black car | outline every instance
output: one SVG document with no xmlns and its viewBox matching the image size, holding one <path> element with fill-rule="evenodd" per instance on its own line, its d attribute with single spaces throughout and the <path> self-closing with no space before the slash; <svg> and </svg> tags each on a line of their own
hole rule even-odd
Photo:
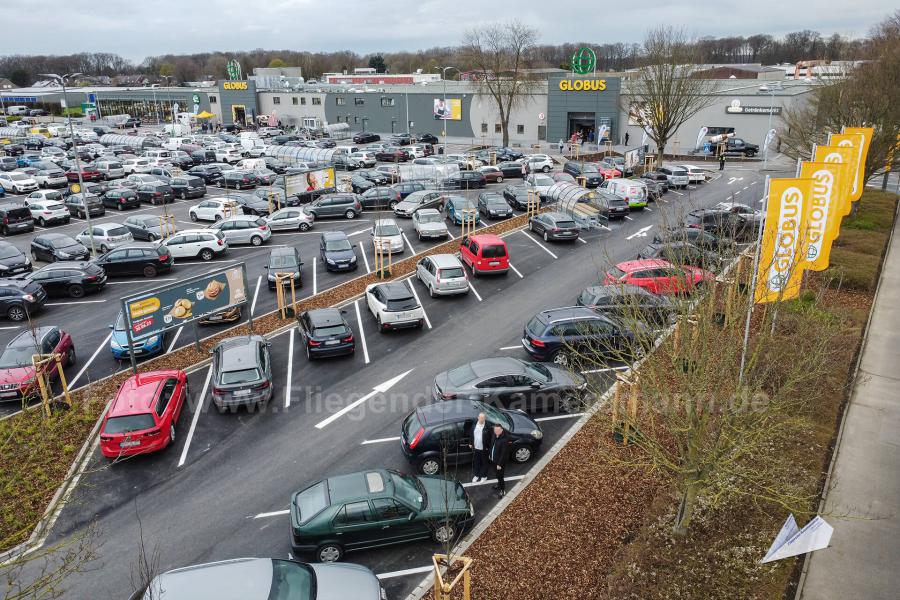
<svg viewBox="0 0 900 600">
<path fill-rule="evenodd" d="M 190 157 L 195 166 L 193 169 L 206 163 L 211 163 L 216 162 L 215 152 L 212 150 L 202 149 L 193 151 L 190 153 Z"/>
<path fill-rule="evenodd" d="M 175 196 L 183 200 L 203 197 L 207 191 L 203 178 L 192 176 L 178 176 L 172 178 L 169 182 Z"/>
<path fill-rule="evenodd" d="M 677 241 L 683 241 L 688 242 L 705 250 L 715 252 L 723 252 L 730 248 L 731 244 L 728 240 L 719 237 L 708 231 L 698 228 L 674 228 L 672 229 L 663 229 L 657 232 L 654 237 L 654 243 Z"/>
<path fill-rule="evenodd" d="M 294 142 L 300 140 L 299 136 L 290 134 L 286 134 L 282 135 L 277 135 L 269 139 L 274 145 L 283 145 L 289 142 Z"/>
<path fill-rule="evenodd" d="M 190 155 L 184 156 L 185 155 L 181 155 L 170 158 L 170 162 L 173 166 L 183 170 L 187 170 L 191 168 L 196 164 L 193 158 L 190 157 Z"/>
<path fill-rule="evenodd" d="M 322 262 L 325 266 L 327 271 L 340 271 L 355 270 L 358 266 L 358 259 L 346 233 L 339 231 L 329 231 L 321 234 L 320 243 L 320 257 Z"/>
<path fill-rule="evenodd" d="M 503 188 L 503 196 L 509 205 L 515 209 L 524 210 L 527 208 L 529 198 L 528 191 L 529 187 L 524 184 L 510 184 Z"/>
<path fill-rule="evenodd" d="M 583 290 L 576 301 L 577 306 L 584 306 L 602 313 L 611 315 L 621 323 L 630 323 L 634 321 L 639 321 L 655 326 L 661 326 L 667 324 L 672 318 L 677 307 L 669 297 L 655 294 L 639 286 L 628 284 L 618 284 L 616 285 L 592 286 Z"/>
<path fill-rule="evenodd" d="M 376 187 L 368 190 L 358 197 L 364 209 L 368 210 L 379 209 L 393 209 L 401 200 L 399 192 L 391 188 L 380 187 Z"/>
<path fill-rule="evenodd" d="M 264 199 L 267 203 L 271 197 L 274 205 L 274 210 L 289 206 L 297 206 L 301 204 L 300 200 L 296 195 L 286 196 L 285 191 L 283 187 L 267 186 L 260 186 L 253 191 L 253 195 L 259 198 Z"/>
<path fill-rule="evenodd" d="M 167 183 L 158 180 L 158 182 L 146 183 L 142 184 L 137 187 L 136 194 L 140 201 L 147 202 L 153 205 L 157 205 L 165 203 L 169 203 L 173 201 L 175 197 L 173 188 Z"/>
<path fill-rule="evenodd" d="M 302 312 L 298 318 L 298 329 L 309 360 L 319 357 L 326 357 L 353 354 L 355 350 L 355 341 L 352 329 L 344 318 L 341 310 L 334 308 L 326 308 Z"/>
<path fill-rule="evenodd" d="M 204 182 L 207 185 L 217 184 L 222 177 L 222 171 L 218 166 L 212 165 L 198 165 L 188 170 L 187 174 L 193 176 L 200 177 Z M 213 159 L 215 156 L 213 152 Z"/>
<path fill-rule="evenodd" d="M 410 134 L 404 133 L 396 133 L 391 135 L 390 140 L 391 143 L 398 146 L 404 146 L 412 144 Z"/>
<path fill-rule="evenodd" d="M 331 161 L 331 166 L 337 170 L 352 171 L 358 169 L 361 165 L 361 163 L 346 154 L 336 154 Z"/>
<path fill-rule="evenodd" d="M 443 401 L 419 407 L 405 418 L 401 427 L 401 447 L 406 458 L 421 473 L 431 475 L 438 473 L 441 469 L 445 458 L 450 465 L 472 461 L 472 450 L 465 441 L 470 438 L 480 413 L 485 413 L 489 427 L 496 423 L 501 424 L 510 438 L 509 458 L 515 463 L 525 463 L 532 459 L 539 449 L 543 439 L 543 433 L 538 423 L 524 412 L 498 409 L 477 400 L 445 398 L 441 390 L 435 388 L 434 393 Z"/>
<path fill-rule="evenodd" d="M 285 164 L 276 158 L 268 156 L 263 157 L 267 169 L 268 169 L 279 175 L 284 174 L 287 168 Z"/>
<path fill-rule="evenodd" d="M 477 203 L 477 208 L 482 217 L 489 219 L 497 219 L 510 217 L 514 214 L 512 209 L 505 199 L 501 194 L 494 192 L 484 192 L 479 195 Z"/>
<path fill-rule="evenodd" d="M 295 287 L 302 287 L 301 269 L 302 263 L 298 250 L 293 247 L 275 247 L 270 252 L 266 265 L 268 288 L 273 291 L 276 287 L 276 275 L 280 274 L 291 275 L 291 278 L 284 278 L 281 283 L 282 286 L 290 286 L 290 279 L 293 279 Z"/>
<path fill-rule="evenodd" d="M 531 216 L 529 220 L 529 227 L 530 231 L 542 236 L 545 241 L 557 240 L 574 241 L 579 238 L 580 229 L 574 220 L 569 215 L 559 212 L 547 212 Z"/>
<path fill-rule="evenodd" d="M 91 217 L 97 217 L 105 215 L 105 207 L 102 201 L 98 196 L 89 194 L 77 193 L 79 194 L 71 194 L 66 197 L 63 203 L 69 211 L 72 216 L 84 219 L 86 214 L 89 213 Z"/>
<path fill-rule="evenodd" d="M 595 188 L 602 184 L 604 180 L 603 174 L 599 172 L 598 168 L 593 163 L 582 163 L 575 161 L 567 161 L 563 167 L 563 171 L 570 174 L 580 183 L 583 177 L 584 183 L 584 187 L 591 188 Z"/>
<path fill-rule="evenodd" d="M 37 312 L 42 308 L 48 295 L 40 285 L 24 277 L 12 279 L 0 279 L 0 314 L 13 321 L 20 322 L 26 320 L 28 316 Z"/>
<path fill-rule="evenodd" d="M 435 135 L 428 133 L 423 133 L 421 134 L 416 134 L 415 138 L 417 143 L 424 143 L 439 144 L 439 139 Z"/>
<path fill-rule="evenodd" d="M 357 171 L 354 176 L 364 179 L 376 185 L 385 185 L 391 182 L 388 176 L 384 173 L 380 171 L 372 169 L 363 169 Z"/>
<path fill-rule="evenodd" d="M 594 197 L 590 201 L 591 204 L 601 208 L 601 210 L 606 209 L 608 214 L 608 219 L 613 219 L 615 218 L 622 219 L 630 213 L 630 205 L 625 199 L 604 190 L 593 190 Z"/>
<path fill-rule="evenodd" d="M 657 171 L 648 171 L 643 173 L 640 177 L 645 180 L 654 182 L 662 188 L 662 193 L 665 193 L 669 191 L 669 181 L 666 175 Z"/>
<path fill-rule="evenodd" d="M 141 126 L 141 119 L 134 117 L 130 117 L 120 123 L 119 126 L 121 128 L 137 128 Z"/>
<path fill-rule="evenodd" d="M 73 298 L 81 298 L 87 293 L 98 292 L 105 286 L 107 278 L 103 268 L 91 262 L 81 261 L 64 261 L 45 266 L 27 276 L 27 279 L 39 284 L 49 296 L 65 296 Z"/>
<path fill-rule="evenodd" d="M 4 241 L 0 241 L 0 277 L 6 277 L 25 272 L 29 272 L 33 269 L 31 262 L 26 255 L 12 244 Z"/>
<path fill-rule="evenodd" d="M 645 180 L 642 182 L 646 185 L 648 192 L 648 201 L 652 201 L 657 202 L 668 189 L 662 182 L 651 180 Z"/>
<path fill-rule="evenodd" d="M 142 275 L 149 278 L 170 271 L 174 261 L 173 257 L 165 245 L 158 246 L 152 243 L 133 243 L 118 247 L 96 258 L 93 262 L 103 268 L 108 276 Z"/>
<path fill-rule="evenodd" d="M 518 162 L 507 161 L 499 163 L 495 166 L 502 172 L 504 179 L 519 178 L 523 178 L 524 176 L 522 170 L 522 164 Z"/>
<path fill-rule="evenodd" d="M 403 182 L 395 184 L 389 188 L 396 191 L 400 194 L 400 198 L 404 199 L 413 192 L 425 190 L 426 186 L 422 183 L 417 181 L 411 182 Z"/>
<path fill-rule="evenodd" d="M 687 228 L 694 228 L 709 232 L 720 238 L 730 239 L 739 242 L 755 239 L 756 232 L 755 225 L 756 221 L 750 219 L 745 215 L 734 214 L 726 210 L 716 209 L 698 209 L 688 213 L 685 217 L 684 224 Z"/>
<path fill-rule="evenodd" d="M 439 184 L 441 189 L 482 189 L 486 187 L 486 180 L 483 174 L 477 171 L 460 171 L 441 180 Z"/>
<path fill-rule="evenodd" d="M 270 204 L 268 198 L 263 198 L 253 195 L 242 195 L 230 195 L 230 199 L 241 205 L 242 213 L 246 215 L 266 216 L 270 214 Z M 278 210 L 274 203 L 271 207 L 274 210 Z"/>
<path fill-rule="evenodd" d="M 376 142 L 381 140 L 380 135 L 369 132 L 361 132 L 354 135 L 352 139 L 355 144 L 363 144 Z"/>
<path fill-rule="evenodd" d="M 258 183 L 257 178 L 251 172 L 236 170 L 224 171 L 221 179 L 216 183 L 219 187 L 235 189 L 251 189 L 256 187 Z"/>
<path fill-rule="evenodd" d="M 18 202 L 4 201 L 0 201 L 0 232 L 4 236 L 8 236 L 15 233 L 29 232 L 34 231 L 34 221 L 30 210 L 24 205 Z"/>
<path fill-rule="evenodd" d="M 641 343 L 648 338 L 646 330 L 635 323 L 630 324 L 638 330 L 628 327 L 608 315 L 603 315 L 587 307 L 577 306 L 545 310 L 534 316 L 525 327 L 521 343 L 532 358 L 541 361 L 551 361 L 564 367 L 572 366 L 577 360 L 583 364 L 596 364 L 610 359 L 626 360 L 635 355 Z"/>
<path fill-rule="evenodd" d="M 21 144 L 9 144 L 1 148 L 7 156 L 19 156 L 23 155 L 25 151 L 25 147 Z"/>
<path fill-rule="evenodd" d="M 720 260 L 716 253 L 704 250 L 688 242 L 682 241 L 672 241 L 668 242 L 655 242 L 648 245 L 639 252 L 637 259 L 662 259 L 676 265 L 687 265 L 699 267 L 712 272 L 718 271 Z"/>
<path fill-rule="evenodd" d="M 108 191 L 103 195 L 102 200 L 105 207 L 114 208 L 121 211 L 127 208 L 136 208 L 141 206 L 141 200 L 137 192 L 126 188 L 116 188 Z"/>
<path fill-rule="evenodd" d="M 336 142 L 332 140 L 328 139 L 320 139 L 315 142 L 315 147 L 324 149 L 328 149 L 336 147 Z"/>
<path fill-rule="evenodd" d="M 44 233 L 34 237 L 31 242 L 30 249 L 33 260 L 42 260 L 48 262 L 80 260 L 88 260 L 90 256 L 89 250 L 83 245 L 68 235 L 57 233 Z"/>
</svg>

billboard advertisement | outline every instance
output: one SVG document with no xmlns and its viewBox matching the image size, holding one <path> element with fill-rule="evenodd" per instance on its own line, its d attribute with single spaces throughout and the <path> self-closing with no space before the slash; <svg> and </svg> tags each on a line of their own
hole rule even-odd
<svg viewBox="0 0 900 600">
<path fill-rule="evenodd" d="M 447 99 L 446 101 L 442 98 L 435 98 L 433 104 L 434 118 L 437 120 L 461 120 L 461 99 L 455 98 Z"/>
<path fill-rule="evenodd" d="M 328 167 L 291 175 L 285 176 L 285 192 L 288 196 L 331 191 L 335 189 L 335 176 L 333 167 Z"/>
<path fill-rule="evenodd" d="M 122 298 L 122 307 L 126 323 L 133 340 L 161 334 L 168 329 L 175 328 L 229 308 L 246 303 L 248 298 L 246 277 L 244 263 L 143 293 Z"/>
</svg>

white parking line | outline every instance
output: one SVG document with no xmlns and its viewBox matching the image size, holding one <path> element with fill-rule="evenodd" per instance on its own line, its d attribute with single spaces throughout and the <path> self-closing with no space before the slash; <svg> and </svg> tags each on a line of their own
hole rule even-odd
<svg viewBox="0 0 900 600">
<path fill-rule="evenodd" d="M 261 513 L 247 518 L 257 519 L 277 516 L 288 515 L 290 512 L 291 511 L 288 509 L 276 511 L 263 513 Z"/>
<path fill-rule="evenodd" d="M 110 332 L 82 368 L 75 376 L 75 377 L 69 380 L 69 387 L 74 388 L 77 381 L 85 372 L 96 358 L 100 351 L 107 347 L 112 335 L 112 332 Z"/>
<path fill-rule="evenodd" d="M 178 220 L 175 222 L 189 225 L 193 228 L 203 227 L 203 225 L 198 222 Z"/>
<path fill-rule="evenodd" d="M 370 361 L 365 337 L 364 328 L 362 322 L 359 305 L 359 301 L 357 298 L 354 303 L 358 326 L 358 332 L 363 351 L 365 364 L 369 364 Z"/>
<path fill-rule="evenodd" d="M 624 219 L 630 220 L 628 221 L 633 221 L 634 219 L 628 215 L 626 215 L 625 214 Z"/>
<path fill-rule="evenodd" d="M 422 309 L 423 315 L 426 323 L 429 329 L 432 329 L 432 325 L 428 316 L 415 290 L 415 286 L 410 282 L 408 286 L 415 298 L 418 304 Z"/>
<path fill-rule="evenodd" d="M 366 252 L 364 245 L 361 241 L 358 245 L 361 254 L 367 271 L 367 273 L 371 273 L 371 269 L 367 259 Z"/>
<path fill-rule="evenodd" d="M 198 261 L 176 262 L 175 266 L 193 265 L 202 264 L 204 265 L 209 264 L 224 264 L 235 263 L 239 261 L 237 259 L 221 260 L 216 260 L 215 259 L 208 261 Z"/>
<path fill-rule="evenodd" d="M 581 416 L 585 413 L 568 413 L 570 414 L 565 414 L 539 418 L 533 419 L 537 422 L 539 422 L 555 420 L 571 418 L 576 418 Z"/>
<path fill-rule="evenodd" d="M 406 232 L 401 232 L 401 234 L 407 246 L 414 254 L 417 252 L 411 243 L 405 233 Z"/>
<path fill-rule="evenodd" d="M 448 234 L 449 238 L 454 240 L 457 238 L 448 230 Z"/>
<path fill-rule="evenodd" d="M 524 230 L 520 230 L 527 238 L 531 240 L 535 243 L 546 252 L 551 255 L 554 259 L 558 259 L 558 256 L 554 253 L 548 248 L 534 237 L 528 233 Z"/>
<path fill-rule="evenodd" d="M 203 411 L 203 407 L 205 403 L 206 396 L 211 379 L 212 371 L 212 366 L 210 364 L 204 384 L 201 391 L 199 406 L 196 407 L 180 458 L 177 467 L 181 467 L 185 462 L 192 438 L 200 415 Z"/>
<path fill-rule="evenodd" d="M 519 349 L 522 347 L 521 344 L 519 345 L 501 347 L 498 349 L 502 351 Z"/>
<path fill-rule="evenodd" d="M 683 196 L 684 194 L 680 192 L 673 190 L 669 190 L 673 193 L 680 196 Z"/>
<path fill-rule="evenodd" d="M 370 440 L 365 440 L 360 444 L 365 445 L 380 443 L 400 441 L 398 440 L 402 439 L 398 436 L 394 437 L 383 438 Z"/>
<path fill-rule="evenodd" d="M 510 262 L 509 261 L 509 266 L 520 278 L 524 278 L 524 277 L 514 265 Z"/>
<path fill-rule="evenodd" d="M 10 330 L 17 329 L 21 326 L 3 326 L 5 327 L 0 327 L 0 330 Z"/>
<path fill-rule="evenodd" d="M 462 485 L 466 488 L 471 487 L 475 487 L 492 484 L 496 483 L 496 479 L 489 479 L 485 481 L 463 483 Z M 514 481 L 523 479 L 526 475 L 517 475 L 515 476 L 505 477 L 505 481 Z"/>
<path fill-rule="evenodd" d="M 375 576 L 380 580 L 413 575 L 433 571 L 433 566 L 420 567 L 407 569 L 388 573 L 378 574 Z"/>
<path fill-rule="evenodd" d="M 757 181 L 753 181 L 749 184 L 752 185 L 756 185 L 757 183 Z"/>
<path fill-rule="evenodd" d="M 260 289 L 262 276 L 260 275 L 257 280 L 254 293 L 253 299 L 251 305 L 250 312 L 251 316 L 254 312 L 257 301 L 259 290 Z"/>
<path fill-rule="evenodd" d="M 581 371 L 581 374 L 589 374 L 614 371 L 622 370 L 626 370 L 631 367 L 624 365 L 622 366 L 607 368 L 603 368 Z"/>
<path fill-rule="evenodd" d="M 147 278 L 142 280 L 113 281 L 107 281 L 105 285 L 130 284 L 147 284 Z M 153 278 L 153 282 L 164 281 L 176 281 L 178 278 Z"/>
<path fill-rule="evenodd" d="M 578 241 L 584 244 L 588 244 L 588 242 L 584 239 L 581 237 L 576 238 Z"/>
<path fill-rule="evenodd" d="M 103 303 L 109 300 L 86 300 L 84 301 L 73 301 L 65 302 L 47 303 L 43 306 L 60 306 L 87 304 Z"/>
<path fill-rule="evenodd" d="M 644 210 L 651 212 L 653 212 L 651 208 L 649 207 L 645 207 Z"/>
<path fill-rule="evenodd" d="M 179 337 L 183 330 L 183 326 L 180 326 L 176 331 L 176 332 L 172 339 L 168 349 L 166 353 L 171 353 L 175 346 Z"/>
<path fill-rule="evenodd" d="M 286 381 L 285 408 L 289 408 L 291 401 L 290 399 L 292 386 L 292 381 L 294 345 L 296 327 L 291 327 L 290 334 L 288 352 L 287 375 Z"/>
<path fill-rule="evenodd" d="M 312 260 L 313 285 L 312 295 L 317 295 L 317 276 L 316 259 L 315 255 Z"/>
<path fill-rule="evenodd" d="M 229 251 L 250 250 L 260 250 L 265 248 L 280 247 L 286 247 L 290 244 L 265 244 L 265 247 L 248 245 L 242 246 L 229 246 Z"/>
<path fill-rule="evenodd" d="M 355 231 L 351 233 L 347 234 L 347 237 L 350 237 L 363 234 L 371 230 L 367 229 L 363 229 L 361 230 Z"/>
<path fill-rule="evenodd" d="M 364 395 L 315 425 L 316 429 L 322 429 L 339 418 L 363 404 L 373 397 L 380 393 L 385 393 L 390 390 L 393 386 L 411 372 L 414 369 L 409 370 L 381 384 L 374 386 L 370 392 Z"/>
<path fill-rule="evenodd" d="M 466 282 L 468 283 L 469 288 L 474 294 L 480 303 L 482 300 L 482 298 L 472 284 L 471 281 Z"/>
<path fill-rule="evenodd" d="M 734 192 L 734 194 L 735 196 L 740 194 L 741 192 L 741 190 L 738 190 Z"/>
</svg>

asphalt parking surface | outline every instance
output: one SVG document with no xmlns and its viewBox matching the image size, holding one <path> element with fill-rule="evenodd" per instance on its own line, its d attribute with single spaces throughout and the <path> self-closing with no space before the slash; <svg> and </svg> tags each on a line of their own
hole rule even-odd
<svg viewBox="0 0 900 600">
<path fill-rule="evenodd" d="M 473 278 L 474 295 L 431 299 L 417 280 L 413 283 L 432 326 L 421 329 L 381 334 L 361 299 L 344 307 L 359 342 L 355 356 L 308 362 L 292 329 L 271 340 L 276 394 L 265 412 L 220 413 L 211 409 L 206 382 L 209 366 L 190 373 L 191 396 L 178 424 L 175 443 L 162 453 L 134 458 L 110 466 L 95 448 L 91 464 L 57 521 L 48 543 L 63 542 L 92 522 L 100 528 L 99 557 L 86 573 L 68 577 L 66 598 L 121 598 L 130 594 L 129 571 L 138 554 L 138 513 L 146 546 L 160 548 L 160 570 L 240 556 L 288 557 L 290 550 L 287 510 L 290 494 L 327 476 L 381 466 L 411 472 L 399 447 L 400 421 L 417 405 L 429 402 L 434 374 L 459 364 L 497 354 L 527 358 L 519 343 L 523 325 L 539 310 L 572 304 L 583 287 L 596 283 L 609 264 L 634 257 L 662 222 L 676 223 L 689 210 L 729 199 L 755 204 L 763 193 L 763 176 L 752 170 L 729 170 L 719 179 L 682 192 L 666 194 L 665 199 L 610 225 L 610 230 L 584 231 L 580 242 L 546 244 L 525 230 L 505 235 L 514 269 L 504 276 Z M 120 295 L 154 287 L 154 280 L 126 279 L 108 287 L 100 296 L 50 307 L 36 319 L 42 324 L 58 323 L 74 335 L 80 358 L 69 374 L 78 386 L 128 365 L 118 365 L 105 345 Z M 350 553 L 345 560 L 366 565 L 381 577 L 389 598 L 404 598 L 421 579 L 437 546 L 425 542 Z M 312 262 L 321 230 L 342 229 L 372 254 L 368 231 L 374 214 L 365 212 L 359 220 L 318 221 L 310 233 L 276 234 L 268 245 L 282 244 L 298 246 L 304 261 L 302 297 L 313 293 L 312 271 L 315 267 L 318 292 L 356 275 L 328 273 Z M 176 265 L 174 272 L 158 279 L 196 275 L 234 261 L 245 261 L 255 301 L 254 315 L 275 309 L 275 296 L 261 280 L 268 247 L 231 250 L 220 262 Z M 574 422 L 577 415 L 538 413 L 544 433 L 543 452 L 552 446 Z M 488 485 L 468 486 L 479 520 L 496 502 Z M 349 411 L 342 410 L 378 385 L 399 377 L 391 388 Z M 188 227 L 188 201 L 169 205 L 180 227 Z M 409 220 L 396 219 L 417 251 L 430 245 L 416 240 Z M 513 485 L 533 464 L 510 465 L 507 478 Z M 609 364 L 610 371 L 590 374 L 605 388 L 618 364 Z M 192 343 L 191 331 L 185 331 L 165 346 Z M 1 329 L 0 344 L 14 336 L 15 329 Z M 467 465 L 457 475 L 466 484 L 472 477 Z M 75 234 L 83 224 L 74 221 L 62 230 Z M 27 245 L 30 235 L 13 237 L 14 243 Z M 116 221 L 120 214 L 109 214 L 103 220 Z"/>
</svg>

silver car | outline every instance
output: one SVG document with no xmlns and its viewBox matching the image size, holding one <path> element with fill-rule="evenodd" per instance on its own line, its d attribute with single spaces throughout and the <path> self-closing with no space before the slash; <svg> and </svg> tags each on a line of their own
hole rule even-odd
<svg viewBox="0 0 900 600">
<path fill-rule="evenodd" d="M 313 216 L 305 212 L 300 207 L 288 207 L 276 211 L 264 218 L 272 230 L 291 230 L 308 231 L 313 225 L 315 220 Z"/>
<path fill-rule="evenodd" d="M 442 295 L 464 294 L 469 292 L 469 284 L 462 264 L 459 258 L 452 254 L 434 254 L 423 258 L 417 262 L 416 276 L 427 288 L 431 297 Z"/>
<path fill-rule="evenodd" d="M 299 598 L 321 600 L 384 600 L 386 597 L 378 579 L 370 569 L 356 564 L 323 563 L 309 564 L 291 560 L 260 558 L 238 558 L 171 570 L 155 577 L 140 597 L 144 600 L 196 600 L 206 598 L 221 600 L 291 600 Z"/>
<path fill-rule="evenodd" d="M 227 408 L 243 405 L 254 406 L 263 406 L 271 399 L 273 392 L 273 383 L 269 348 L 272 344 L 259 334 L 229 338 L 218 343 L 210 352 L 213 356 L 212 399 L 216 407 L 222 412 Z"/>
<path fill-rule="evenodd" d="M 449 237 L 449 232 L 445 222 L 440 212 L 434 208 L 425 208 L 417 211 L 412 215 L 413 225 L 419 240 Z"/>
<path fill-rule="evenodd" d="M 374 243 L 385 249 L 389 246 L 391 253 L 403 253 L 405 246 L 401 230 L 393 219 L 379 219 L 374 222 L 371 233 Z"/>
<path fill-rule="evenodd" d="M 90 230 L 86 228 L 76 236 L 76 240 L 86 247 L 91 247 L 91 233 L 93 237 L 93 246 L 103 253 L 122 245 L 135 241 L 130 230 L 124 225 L 120 223 L 103 223 L 101 224 L 93 225 Z"/>
<path fill-rule="evenodd" d="M 238 215 L 229 218 L 220 220 L 208 228 L 223 232 L 229 245 L 234 244 L 250 244 L 254 246 L 258 246 L 271 239 L 272 231 L 265 219 L 254 215 Z"/>
</svg>

